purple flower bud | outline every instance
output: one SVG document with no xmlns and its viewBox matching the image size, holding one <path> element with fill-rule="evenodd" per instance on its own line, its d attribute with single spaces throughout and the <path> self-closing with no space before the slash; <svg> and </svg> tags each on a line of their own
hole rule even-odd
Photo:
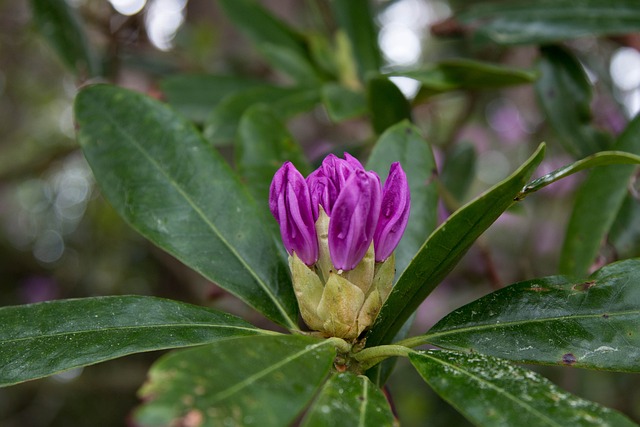
<svg viewBox="0 0 640 427">
<path fill-rule="evenodd" d="M 381 262 L 385 260 L 390 256 L 397 246 L 406 228 L 409 216 L 410 208 L 410 192 L 406 176 L 399 163 L 396 162 L 391 165 L 389 175 L 385 183 L 382 193 L 382 199 L 380 216 L 377 225 L 374 236 L 374 246 L 376 262 Z"/>
<path fill-rule="evenodd" d="M 269 205 L 271 212 L 279 224 L 282 238 L 285 247 L 290 254 L 296 253 L 299 258 L 307 265 L 313 265 L 318 260 L 318 246 L 315 228 L 315 222 L 312 210 L 311 199 L 306 181 L 291 162 L 285 162 L 275 175 L 270 188 Z"/>
<path fill-rule="evenodd" d="M 307 177 L 307 184 L 309 188 L 311 196 L 314 219 L 318 219 L 318 205 L 322 206 L 329 217 L 340 192 L 351 175 L 356 170 L 365 170 L 360 162 L 348 153 L 345 153 L 345 160 L 341 159 L 333 154 L 329 154 L 323 161 L 321 167 Z"/>
<path fill-rule="evenodd" d="M 330 217 L 328 233 L 328 239 L 329 251 L 332 263 L 337 269 L 352 270 L 361 261 L 371 244 L 380 212 L 381 202 L 381 189 L 379 177 L 373 172 L 366 172 L 360 169 L 354 169 L 345 183 L 338 196 L 333 207 Z"/>
</svg>

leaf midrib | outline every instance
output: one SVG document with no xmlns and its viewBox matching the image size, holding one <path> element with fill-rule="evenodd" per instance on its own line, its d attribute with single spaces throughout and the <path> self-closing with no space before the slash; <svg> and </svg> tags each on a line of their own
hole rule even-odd
<svg viewBox="0 0 640 427">
<path fill-rule="evenodd" d="M 545 421 L 552 426 L 563 427 L 562 424 L 559 424 L 546 416 L 542 412 L 531 406 L 506 390 L 495 385 L 492 382 L 488 381 L 457 365 L 454 365 L 445 361 L 430 355 L 429 353 L 421 353 L 421 355 L 429 358 L 441 364 L 466 375 L 478 383 L 483 384 L 493 389 L 500 394 L 503 395 L 514 402 L 518 405 L 526 409 L 543 421 Z"/>
<path fill-rule="evenodd" d="M 112 124 L 113 128 L 135 147 L 160 174 L 165 177 L 168 181 L 178 192 L 185 200 L 190 207 L 194 210 L 205 224 L 210 227 L 213 232 L 228 249 L 232 254 L 246 269 L 273 302 L 282 315 L 283 319 L 287 321 L 287 326 L 296 330 L 296 326 L 292 321 L 287 312 L 266 284 L 246 262 L 244 259 L 226 239 L 200 208 L 173 178 L 168 175 L 165 171 L 145 149 L 123 128 L 119 124 L 108 112 L 102 116 L 106 119 Z M 230 292 L 235 293 L 230 288 Z"/>
</svg>

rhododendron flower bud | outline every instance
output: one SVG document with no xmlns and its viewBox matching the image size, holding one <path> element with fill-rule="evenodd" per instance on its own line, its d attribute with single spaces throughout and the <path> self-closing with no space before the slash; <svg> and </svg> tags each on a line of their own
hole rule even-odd
<svg viewBox="0 0 640 427">
<path fill-rule="evenodd" d="M 284 244 L 290 255 L 289 262 L 294 289 L 303 320 L 312 329 L 327 337 L 332 336 L 355 340 L 372 324 L 391 290 L 395 269 L 394 249 L 398 244 L 408 222 L 410 203 L 409 189 L 406 176 L 398 163 L 392 164 L 388 178 L 383 188 L 377 173 L 365 170 L 357 159 L 346 153 L 343 160 L 330 153 L 319 168 L 305 180 L 290 162 L 286 162 L 277 172 L 271 185 L 270 198 L 270 210 L 279 223 Z"/>
<path fill-rule="evenodd" d="M 286 162 L 276 173 L 270 187 L 269 205 L 271 212 L 279 224 L 283 242 L 289 254 L 295 253 L 306 265 L 312 265 L 317 261 L 318 255 L 317 237 L 315 231 L 315 223 L 311 208 L 311 200 L 308 188 L 304 179 L 291 162 Z"/>
</svg>

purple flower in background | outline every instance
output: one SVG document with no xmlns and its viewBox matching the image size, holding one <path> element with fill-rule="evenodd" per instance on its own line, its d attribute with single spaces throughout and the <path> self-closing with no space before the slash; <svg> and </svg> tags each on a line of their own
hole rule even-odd
<svg viewBox="0 0 640 427">
<path fill-rule="evenodd" d="M 318 258 L 318 247 L 315 226 L 315 221 L 311 209 L 311 200 L 309 191 L 304 179 L 291 162 L 286 162 L 276 173 L 270 187 L 269 205 L 271 212 L 279 224 L 284 245 L 290 254 L 296 253 L 303 262 L 308 265 L 314 264 Z"/>
<path fill-rule="evenodd" d="M 381 262 L 388 258 L 397 246 L 408 222 L 410 203 L 409 189 L 406 176 L 399 163 L 393 164 L 383 190 L 377 173 L 366 170 L 357 159 L 346 153 L 343 160 L 330 153 L 324 160 L 321 166 L 307 177 L 306 182 L 290 162 L 286 162 L 276 173 L 272 182 L 269 201 L 271 212 L 279 223 L 284 244 L 290 254 L 296 253 L 305 264 L 312 265 L 318 260 L 318 246 L 313 225 L 320 215 L 320 206 L 329 217 L 328 239 L 329 251 L 332 263 L 337 270 L 353 270 L 363 258 L 373 241 L 375 250 L 375 261 Z"/>
</svg>

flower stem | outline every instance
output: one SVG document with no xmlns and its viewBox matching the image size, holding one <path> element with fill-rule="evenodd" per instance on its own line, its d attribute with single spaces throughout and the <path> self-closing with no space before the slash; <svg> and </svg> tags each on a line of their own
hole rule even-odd
<svg viewBox="0 0 640 427">
<path fill-rule="evenodd" d="M 415 352 L 412 349 L 402 345 L 395 345 L 384 345 L 367 348 L 357 353 L 353 354 L 352 358 L 359 362 L 364 370 L 366 370 L 388 358 L 397 356 L 408 357 L 409 354 Z"/>
</svg>

